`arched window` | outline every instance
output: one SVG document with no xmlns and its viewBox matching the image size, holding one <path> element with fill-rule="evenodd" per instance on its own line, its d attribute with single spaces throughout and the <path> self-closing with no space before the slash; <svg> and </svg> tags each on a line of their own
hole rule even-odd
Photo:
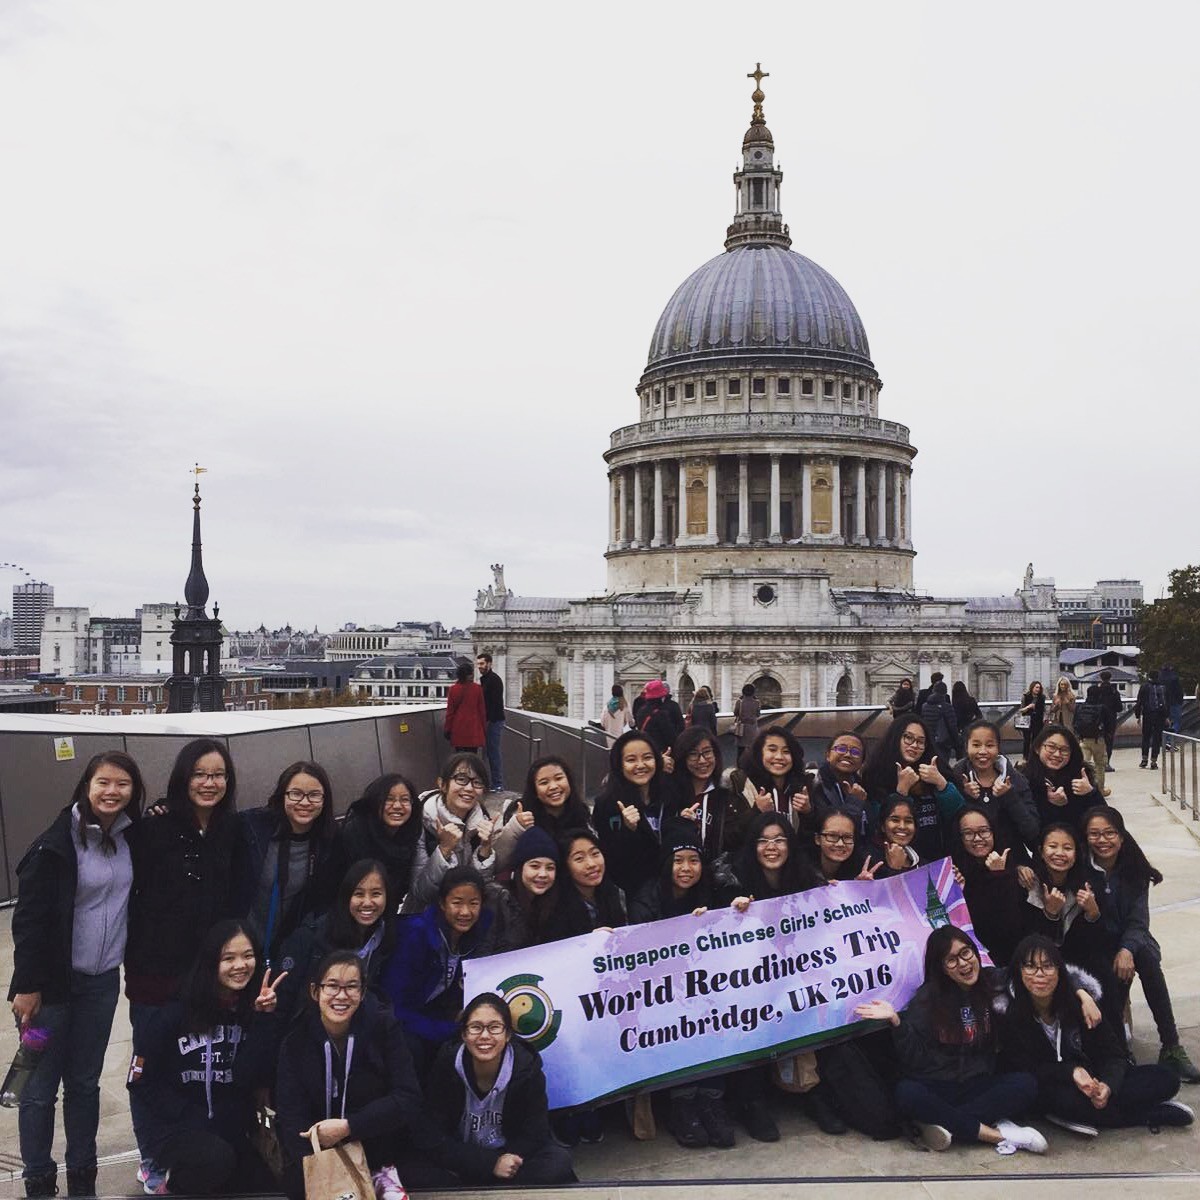
<svg viewBox="0 0 1200 1200">
<path fill-rule="evenodd" d="M 837 684 L 836 691 L 836 702 L 837 706 L 842 707 L 850 706 L 853 702 L 853 682 L 848 672 L 842 675 Z"/>
<path fill-rule="evenodd" d="M 678 693 L 675 698 L 680 707 L 685 710 L 692 701 L 696 690 L 694 682 L 688 673 L 684 672 L 680 677 L 678 685 Z"/>
<path fill-rule="evenodd" d="M 764 674 L 752 681 L 755 690 L 755 694 L 763 710 L 774 709 L 782 707 L 782 691 L 780 683 L 772 676 Z"/>
</svg>

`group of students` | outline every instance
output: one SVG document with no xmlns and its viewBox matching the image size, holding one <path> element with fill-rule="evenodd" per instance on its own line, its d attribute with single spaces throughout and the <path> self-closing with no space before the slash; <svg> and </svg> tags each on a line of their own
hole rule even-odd
<svg viewBox="0 0 1200 1200">
<path fill-rule="evenodd" d="M 863 1019 L 898 1024 L 816 1052 L 803 1105 L 827 1133 L 854 1126 L 876 1137 L 898 1136 L 902 1117 L 922 1124 L 927 1145 L 967 1137 L 1036 1149 L 1035 1135 L 1011 1120 L 1035 1106 L 1083 1131 L 1111 1123 L 1182 1124 L 1191 1112 L 1171 1099 L 1181 1079 L 1200 1080 L 1179 1042 L 1157 944 L 1148 930 L 1148 886 L 1160 880 L 1115 810 L 1101 802 L 1071 731 L 1046 725 L 1022 774 L 1001 754 L 998 730 L 981 720 L 966 728 L 964 761 L 944 762 L 920 718 L 900 715 L 870 755 L 857 733 L 838 733 L 811 774 L 795 737 L 780 726 L 761 730 L 732 771 L 723 771 L 717 735 L 704 724 L 685 728 L 665 754 L 643 730 L 625 730 L 611 746 L 609 774 L 590 807 L 577 791 L 568 762 L 552 755 L 532 763 L 522 793 L 493 818 L 484 808 L 489 769 L 474 752 L 452 753 L 427 794 L 397 773 L 379 777 L 336 823 L 332 782 L 319 764 L 299 761 L 284 770 L 264 807 L 238 810 L 235 765 L 222 742 L 200 738 L 179 752 L 163 799 L 145 812 L 142 776 L 128 755 L 107 752 L 90 761 L 70 803 L 19 864 L 11 1004 L 21 1026 L 47 1029 L 50 1043 L 20 1101 L 19 1128 L 27 1195 L 55 1195 L 54 1106 L 62 1082 L 68 1193 L 93 1194 L 100 1074 L 124 968 L 134 1042 L 127 1083 L 144 1191 L 206 1194 L 270 1187 L 258 1110 L 273 1096 L 283 1182 L 290 1196 L 303 1195 L 302 1160 L 312 1147 L 361 1140 L 382 1200 L 409 1188 L 485 1182 L 560 1183 L 574 1179 L 569 1146 L 604 1136 L 597 1111 L 548 1112 L 541 1059 L 513 1034 L 512 1017 L 496 995 L 464 996 L 463 961 L 637 922 L 731 908 L 853 879 L 880 879 L 952 855 L 980 942 L 1007 973 L 983 969 L 970 936 L 935 930 L 926 953 L 926 985 L 902 1014 L 867 1004 Z M 769 1066 L 670 1089 L 666 1124 L 683 1147 L 733 1146 L 738 1122 L 753 1139 L 777 1140 Z M 1159 1065 L 1131 1068 L 1123 1015 L 1133 975 L 1140 977 L 1163 1044 Z M 1054 1033 L 1054 1071 L 1012 1022 L 1030 1015 Z M 1079 983 L 1084 1027 L 1049 980 L 1053 969 Z M 1065 1064 L 1094 1121 L 1060 1085 Z"/>
</svg>

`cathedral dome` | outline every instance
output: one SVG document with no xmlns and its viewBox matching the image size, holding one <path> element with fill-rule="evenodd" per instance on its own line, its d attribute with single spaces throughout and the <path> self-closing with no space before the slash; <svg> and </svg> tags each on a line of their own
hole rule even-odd
<svg viewBox="0 0 1200 1200">
<path fill-rule="evenodd" d="M 738 245 L 705 263 L 680 285 L 659 318 L 651 341 L 647 371 L 687 362 L 784 353 L 874 372 L 863 322 L 845 290 L 833 276 L 811 260 L 776 242 Z"/>
</svg>

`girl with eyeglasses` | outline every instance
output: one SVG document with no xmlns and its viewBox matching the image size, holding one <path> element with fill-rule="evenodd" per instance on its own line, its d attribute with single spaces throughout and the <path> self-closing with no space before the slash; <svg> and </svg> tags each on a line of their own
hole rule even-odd
<svg viewBox="0 0 1200 1200">
<path fill-rule="evenodd" d="M 1121 812 L 1107 805 L 1099 805 L 1086 811 L 1082 821 L 1087 850 L 1087 877 L 1099 902 L 1106 947 L 1117 982 L 1114 1008 L 1121 1013 L 1127 1006 L 1134 976 L 1139 978 L 1161 1042 L 1159 1063 L 1172 1069 L 1183 1082 L 1200 1083 L 1200 1073 L 1182 1046 L 1163 969 L 1161 948 L 1149 930 L 1149 888 L 1162 882 L 1163 874 L 1150 864 L 1139 844 L 1127 830 Z"/>
<path fill-rule="evenodd" d="M 591 814 L 577 790 L 570 765 L 565 759 L 556 755 L 549 755 L 533 760 L 528 770 L 522 795 L 507 806 L 494 841 L 498 875 L 510 869 L 514 847 L 523 833 L 536 826 L 557 841 L 566 830 L 591 825 Z"/>
<path fill-rule="evenodd" d="M 1014 954 L 1001 1030 L 1002 1056 L 1008 1067 L 1032 1075 L 1038 1084 L 1037 1107 L 1051 1122 L 1086 1137 L 1096 1137 L 1101 1128 L 1187 1126 L 1194 1122 L 1191 1108 L 1173 1099 L 1181 1083 L 1177 1074 L 1164 1065 L 1131 1066 L 1123 1043 L 1106 1019 L 1092 1025 L 1086 1021 L 1059 948 L 1046 937 L 1031 935 L 1020 942 Z"/>
<path fill-rule="evenodd" d="M 970 805 L 958 813 L 955 821 L 956 841 L 952 851 L 955 873 L 968 905 L 976 938 L 984 945 L 995 963 L 1009 963 L 1016 946 L 1027 930 L 1031 916 L 1025 889 L 1018 878 L 1012 848 L 999 848 L 989 814 L 981 807 Z"/>
<path fill-rule="evenodd" d="M 945 832 L 948 823 L 964 805 L 963 797 L 949 777 L 950 764 L 937 754 L 925 724 L 915 716 L 904 716 L 894 721 L 869 757 L 862 775 L 877 839 L 881 840 L 879 828 L 883 807 L 890 798 L 901 798 L 908 802 L 915 820 L 915 832 L 911 844 L 920 861 L 929 862 L 945 856 L 950 848 Z"/>
<path fill-rule="evenodd" d="M 239 813 L 240 836 L 234 867 L 238 905 L 269 966 L 275 961 L 282 942 L 308 914 L 323 911 L 331 900 L 342 873 L 335 840 L 332 784 L 324 768 L 315 762 L 297 761 L 283 770 L 265 806 Z"/>
<path fill-rule="evenodd" d="M 350 806 L 339 828 L 340 859 L 348 865 L 366 859 L 374 859 L 384 865 L 389 899 L 394 913 L 410 888 L 418 842 L 421 836 L 421 821 L 416 809 L 418 791 L 407 777 L 397 773 L 386 773 L 368 784 L 361 797 Z"/>
<path fill-rule="evenodd" d="M 631 730 L 617 739 L 609 753 L 609 773 L 593 805 L 592 820 L 613 882 L 626 891 L 631 892 L 655 875 L 659 854 L 659 834 L 667 809 L 669 793 L 660 752 L 654 742 L 638 730 Z"/>
<path fill-rule="evenodd" d="M 478 1186 L 500 1184 L 527 1186 L 571 1183 L 577 1181 L 569 1151 L 551 1137 L 545 1079 L 539 1055 L 515 1033 L 510 1009 L 498 996 L 487 992 L 474 998 L 464 1009 L 458 1021 L 458 1038 L 442 1048 L 432 1070 L 429 1086 L 428 1128 L 435 1141 L 431 1154 L 436 1163 L 454 1174 L 457 1185 Z"/>
<path fill-rule="evenodd" d="M 451 868 L 469 865 L 489 881 L 496 872 L 496 859 L 493 847 L 494 827 L 482 804 L 490 786 L 490 777 L 483 759 L 474 753 L 464 752 L 452 755 L 445 763 L 433 789 L 420 796 L 423 836 L 418 838 L 411 887 L 402 907 L 403 914 L 414 915 L 423 912 L 438 893 L 440 881 Z"/>
<path fill-rule="evenodd" d="M 748 823 L 755 810 L 740 797 L 721 784 L 722 758 L 716 736 L 708 728 L 693 726 L 680 735 L 672 749 L 674 770 L 669 778 L 671 793 L 668 822 L 692 830 L 698 836 L 704 861 L 711 862 L 722 853 L 740 846 Z"/>
<path fill-rule="evenodd" d="M 269 1085 L 273 1070 L 275 1042 L 264 1023 L 278 1002 L 274 989 L 279 978 L 266 968 L 246 922 L 220 921 L 206 933 L 178 1000 L 155 1010 L 142 1030 L 142 1043 L 132 1060 L 127 1081 L 129 1092 L 141 1098 L 144 1146 L 166 1178 L 157 1191 L 192 1195 L 245 1194 L 272 1190 L 275 1181 L 252 1146 L 250 1135 L 255 1126 L 256 1091 Z"/>
<path fill-rule="evenodd" d="M 810 816 L 812 808 L 802 748 L 794 736 L 781 726 L 771 726 L 760 731 L 747 751 L 741 755 L 737 768 L 730 773 L 729 786 L 736 796 L 742 797 L 753 812 L 772 812 L 785 816 L 792 828 Z"/>
<path fill-rule="evenodd" d="M 851 731 L 844 730 L 835 734 L 828 744 L 824 760 L 810 779 L 809 792 L 812 802 L 812 813 L 800 821 L 801 828 L 810 829 L 828 811 L 845 811 L 854 822 L 859 838 L 865 838 L 869 831 L 866 789 L 863 787 L 861 775 L 865 759 L 865 744 L 859 735 Z"/>
<path fill-rule="evenodd" d="M 152 1010 L 171 1002 L 194 959 L 204 936 L 217 921 L 239 915 L 234 889 L 233 863 L 239 834 L 236 813 L 236 772 L 227 746 L 217 739 L 203 738 L 187 743 L 177 755 L 167 785 L 164 810 L 137 824 L 130 839 L 133 862 L 133 889 L 130 897 L 129 934 L 125 956 L 125 992 L 129 1002 L 134 1055 L 140 1052 L 142 1029 Z M 156 1187 L 164 1175 L 143 1152 L 137 1178 L 145 1186 Z M 142 1114 L 140 1092 L 130 1093 L 133 1128 L 141 1147 Z"/>
<path fill-rule="evenodd" d="M 1038 1081 L 1028 1072 L 997 1072 L 998 1035 L 992 1006 L 996 983 L 992 972 L 984 970 L 972 939 L 962 930 L 948 924 L 932 931 L 925 947 L 924 982 L 900 1014 L 888 1001 L 877 1000 L 858 1005 L 854 1012 L 860 1019 L 890 1022 L 902 1076 L 895 1089 L 895 1104 L 901 1114 L 918 1123 L 922 1142 L 931 1150 L 944 1151 L 954 1142 L 994 1144 L 1001 1155 L 1021 1150 L 1042 1154 L 1048 1146 L 1038 1130 L 1014 1122 L 1036 1102 Z"/>
<path fill-rule="evenodd" d="M 427 1142 L 424 1104 L 403 1031 L 387 1010 L 372 1003 L 367 992 L 362 960 L 353 951 L 336 950 L 321 959 L 307 987 L 308 1003 L 287 1034 L 279 1058 L 277 1082 L 277 1128 L 285 1160 L 284 1185 L 290 1200 L 304 1200 L 303 1159 L 312 1152 L 312 1134 L 323 1150 L 350 1140 L 360 1141 L 374 1179 L 376 1200 L 404 1200 L 404 1186 L 437 1188 L 454 1184 L 453 1176 L 424 1162 L 413 1149 L 414 1142 Z"/>
<path fill-rule="evenodd" d="M 952 768 L 951 778 L 968 803 L 984 810 L 992 827 L 997 851 L 1011 850 L 1010 859 L 1027 886 L 1032 882 L 1032 860 L 1029 849 L 1036 845 L 1040 832 L 1040 820 L 1027 779 L 1001 752 L 1001 734 L 997 725 L 987 721 L 977 721 L 967 726 L 964 736 L 965 759 Z"/>
<path fill-rule="evenodd" d="M 73 1195 L 94 1195 L 101 1072 L 118 999 L 120 964 L 126 948 L 128 906 L 134 877 L 129 835 L 139 823 L 145 790 L 136 762 L 123 752 L 111 751 L 92 757 L 77 783 L 70 802 L 24 854 L 17 865 L 18 897 L 12 919 L 13 969 L 8 997 L 21 1036 L 44 1041 L 45 1049 L 20 1098 L 17 1127 L 27 1196 L 55 1196 L 57 1166 L 52 1156 L 55 1103 L 62 1083 L 68 1191 Z"/>
<path fill-rule="evenodd" d="M 1065 822 L 1077 828 L 1084 812 L 1102 799 L 1090 770 L 1085 764 L 1082 749 L 1073 731 L 1059 725 L 1047 724 L 1032 741 L 1031 753 L 1023 769 L 1043 828 L 1051 822 Z"/>
<path fill-rule="evenodd" d="M 813 839 L 815 852 L 814 861 L 825 880 L 869 880 L 877 877 L 883 859 L 873 859 L 861 851 L 856 823 L 850 813 L 830 807 L 821 814 Z"/>
<path fill-rule="evenodd" d="M 419 915 L 403 916 L 397 924 L 396 948 L 384 972 L 383 987 L 392 1002 L 394 1014 L 403 1026 L 419 1078 L 425 1076 L 439 1047 L 455 1034 L 455 1018 L 463 1004 L 463 961 L 468 958 L 483 958 L 492 952 L 493 912 L 485 906 L 486 883 L 478 871 L 468 866 L 450 868 L 439 880 L 437 898 Z"/>
</svg>

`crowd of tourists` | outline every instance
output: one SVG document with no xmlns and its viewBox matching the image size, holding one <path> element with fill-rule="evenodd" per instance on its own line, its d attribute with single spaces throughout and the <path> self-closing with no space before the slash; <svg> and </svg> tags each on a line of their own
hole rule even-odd
<svg viewBox="0 0 1200 1200">
<path fill-rule="evenodd" d="M 19 1099 L 19 1136 L 27 1196 L 56 1195 L 55 1108 L 62 1086 L 67 1193 L 94 1194 L 100 1075 L 123 979 L 133 1035 L 127 1089 L 145 1193 L 224 1194 L 276 1189 L 303 1196 L 304 1159 L 318 1148 L 360 1143 L 380 1200 L 439 1186 L 556 1184 L 574 1180 L 571 1146 L 605 1136 L 603 1110 L 548 1110 L 545 1070 L 498 995 L 464 995 L 463 962 L 620 926 L 749 905 L 850 880 L 880 880 L 950 856 L 970 909 L 974 935 L 952 926 L 934 930 L 925 949 L 924 983 L 901 1012 L 879 999 L 859 1007 L 860 1037 L 816 1050 L 788 1089 L 827 1134 L 854 1129 L 878 1139 L 910 1135 L 939 1151 L 956 1142 L 993 1143 L 1001 1153 L 1046 1150 L 1042 1117 L 1088 1138 L 1112 1126 L 1186 1126 L 1192 1110 L 1174 1098 L 1181 1083 L 1200 1079 L 1178 1037 L 1160 949 L 1149 928 L 1149 889 L 1162 879 L 1099 786 L 1071 727 L 1044 721 L 1020 770 L 1003 753 L 999 729 L 978 717 L 954 728 L 959 745 L 947 747 L 921 706 L 900 710 L 873 748 L 852 731 L 838 732 L 814 765 L 786 727 L 763 724 L 726 770 L 713 718 L 678 719 L 656 690 L 646 711 L 613 737 L 608 774 L 596 797 L 581 796 L 567 760 L 552 756 L 532 762 L 522 790 L 488 809 L 489 765 L 474 751 L 451 752 L 426 792 L 400 773 L 380 776 L 335 820 L 335 784 L 319 762 L 290 763 L 261 807 L 238 791 L 235 764 L 223 741 L 199 738 L 180 750 L 163 797 L 148 804 L 138 763 L 119 751 L 92 758 L 67 805 L 20 861 L 10 1002 L 21 1029 L 44 1048 Z M 675 1084 L 657 1103 L 669 1133 L 688 1149 L 779 1139 L 778 1063 Z M 1129 1051 L 1128 998 L 1139 978 L 1162 1042 L 1158 1061 L 1136 1066 Z M 628 1102 L 636 1136 L 654 1134 L 654 1107 L 647 1095 Z"/>
</svg>

